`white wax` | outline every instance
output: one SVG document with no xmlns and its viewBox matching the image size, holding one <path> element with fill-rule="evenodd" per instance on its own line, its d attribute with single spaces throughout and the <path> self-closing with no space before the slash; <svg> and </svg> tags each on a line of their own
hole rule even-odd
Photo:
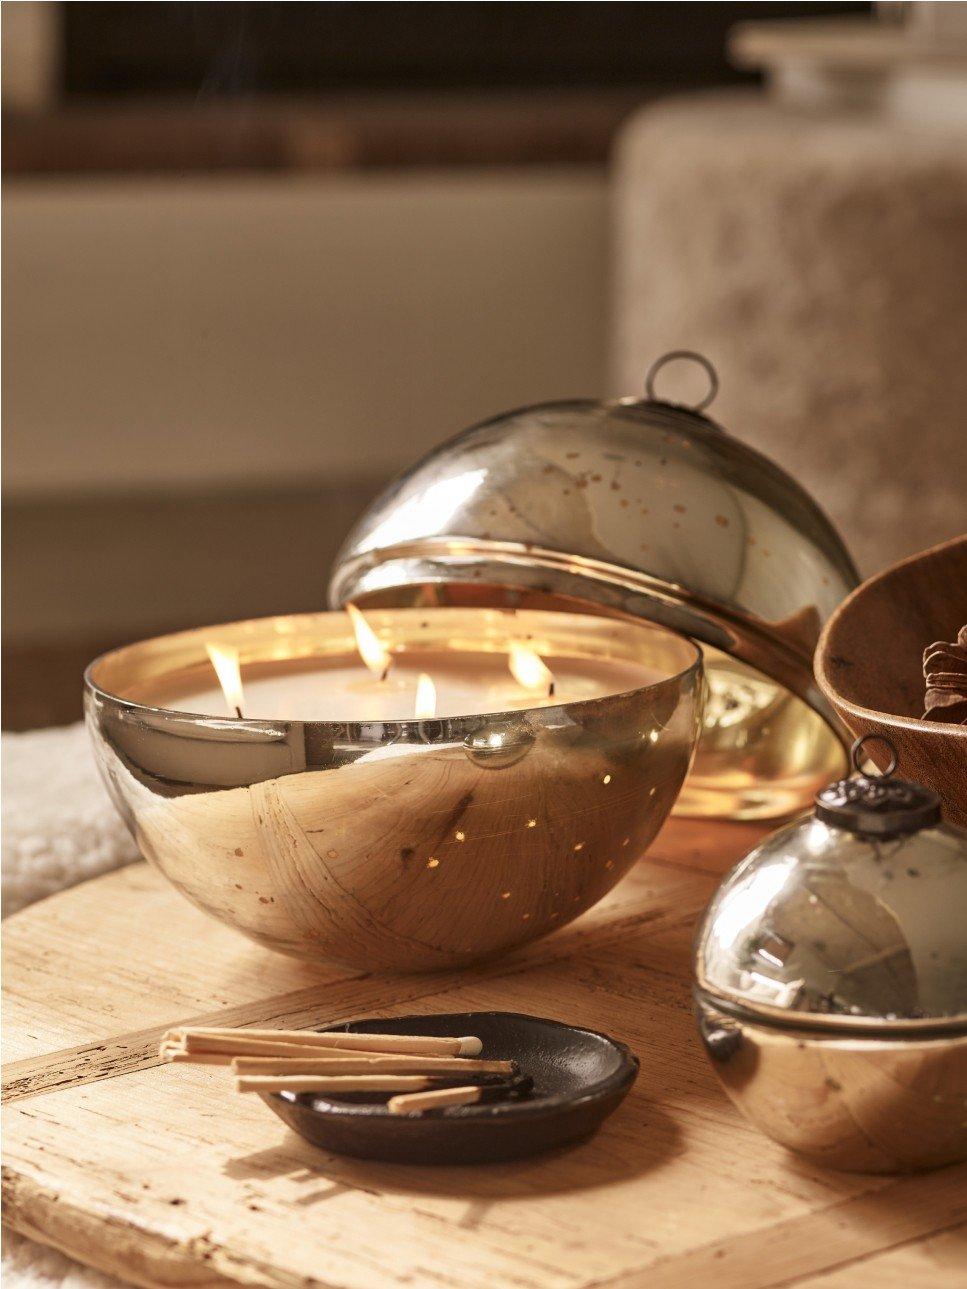
<svg viewBox="0 0 967 1289">
<path fill-rule="evenodd" d="M 298 662 L 243 665 L 244 717 L 252 719 L 339 721 L 412 720 L 419 673 L 429 674 L 436 687 L 436 715 L 442 717 L 481 714 L 570 702 L 630 691 L 663 679 L 664 674 L 644 665 L 621 661 L 545 656 L 544 660 L 555 676 L 554 696 L 523 688 L 510 673 L 504 653 L 415 651 L 395 654 L 388 678 L 383 681 L 369 673 L 357 657 L 349 656 L 312 663 Z M 233 716 L 213 676 L 212 687 L 163 698 L 162 706 L 205 715 Z"/>
</svg>

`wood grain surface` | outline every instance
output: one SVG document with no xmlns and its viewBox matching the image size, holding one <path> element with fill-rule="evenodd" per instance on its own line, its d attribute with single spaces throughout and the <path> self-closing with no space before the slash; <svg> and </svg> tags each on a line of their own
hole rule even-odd
<svg viewBox="0 0 967 1289">
<path fill-rule="evenodd" d="M 7 920 L 5 954 L 4 1177 L 6 1220 L 17 1229 L 136 1284 L 158 1286 L 233 1284 L 378 1289 L 431 1286 L 435 1289 L 614 1289 L 715 1284 L 720 1289 L 764 1289 L 768 1286 L 953 1286 L 967 1279 L 967 1168 L 906 1177 L 864 1177 L 824 1172 L 788 1155 L 745 1123 L 721 1092 L 696 1040 L 690 997 L 690 947 L 693 925 L 722 872 L 755 841 L 759 828 L 670 822 L 648 855 L 603 903 L 553 938 L 463 972 L 393 977 L 306 964 L 273 955 L 203 917 L 143 864 L 87 883 Z M 641 1074 L 629 1097 L 594 1139 L 564 1152 L 491 1168 L 415 1168 L 350 1160 L 315 1151 L 285 1129 L 257 1098 L 237 1097 L 220 1067 L 160 1066 L 155 1045 L 164 1029 L 175 1022 L 310 1026 L 355 1016 L 494 1008 L 530 1012 L 603 1029 L 628 1042 L 641 1058 Z"/>
</svg>

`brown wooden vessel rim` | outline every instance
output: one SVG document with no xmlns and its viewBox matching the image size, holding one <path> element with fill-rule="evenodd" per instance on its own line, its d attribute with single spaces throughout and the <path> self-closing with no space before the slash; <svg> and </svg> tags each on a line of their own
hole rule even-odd
<svg viewBox="0 0 967 1289">
<path fill-rule="evenodd" d="M 833 637 L 844 619 L 866 593 L 906 567 L 928 559 L 961 545 L 967 546 L 967 535 L 962 535 L 900 561 L 870 578 L 849 594 L 835 610 L 823 628 L 816 649 L 814 670 L 817 682 L 827 699 L 839 709 L 860 719 L 879 724 L 890 724 L 931 736 L 967 739 L 967 725 L 928 720 L 865 707 L 845 697 L 838 691 L 829 674 L 827 664 L 831 654 Z"/>
</svg>

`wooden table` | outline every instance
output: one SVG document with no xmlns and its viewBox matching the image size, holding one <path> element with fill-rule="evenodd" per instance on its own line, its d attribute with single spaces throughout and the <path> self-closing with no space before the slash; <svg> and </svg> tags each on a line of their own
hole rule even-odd
<svg viewBox="0 0 967 1289">
<path fill-rule="evenodd" d="M 431 1289 L 623 1289 L 627 1286 L 762 1289 L 767 1286 L 952 1286 L 967 1283 L 967 1167 L 901 1178 L 836 1175 L 793 1159 L 745 1123 L 720 1091 L 696 1041 L 689 988 L 691 927 L 725 868 L 754 841 L 757 829 L 672 822 L 637 868 L 602 905 L 542 943 L 464 973 L 389 978 L 292 961 L 258 948 L 195 911 L 144 864 L 88 882 L 9 919 L 5 936 L 5 1218 L 17 1229 L 123 1278 L 149 1286 L 226 1284 Z M 316 1152 L 289 1133 L 258 1099 L 235 1096 L 224 1068 L 158 1065 L 157 1043 L 165 1027 L 178 1021 L 306 1026 L 360 1015 L 491 1008 L 532 1012 L 605 1029 L 629 1043 L 641 1058 L 641 1074 L 631 1094 L 597 1137 L 577 1148 L 511 1165 L 476 1168 L 417 1168 L 366 1163 Z"/>
</svg>

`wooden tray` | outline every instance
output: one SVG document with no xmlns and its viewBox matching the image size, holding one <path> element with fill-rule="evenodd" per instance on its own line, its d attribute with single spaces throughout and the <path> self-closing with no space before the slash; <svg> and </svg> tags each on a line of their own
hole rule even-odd
<svg viewBox="0 0 967 1289">
<path fill-rule="evenodd" d="M 646 858 L 603 904 L 547 941 L 466 973 L 393 978 L 301 964 L 259 949 L 195 911 L 141 863 L 45 901 L 6 923 L 5 1217 L 15 1228 L 122 1278 L 147 1286 L 226 1284 L 431 1289 L 615 1289 L 714 1286 L 719 1289 L 788 1285 L 929 1287 L 965 1283 L 965 1245 L 955 1227 L 967 1217 L 967 1167 L 899 1179 L 835 1175 L 794 1160 L 744 1122 L 718 1089 L 695 1037 L 688 980 L 691 927 L 722 871 L 755 841 L 757 828 L 671 822 Z M 641 1074 L 630 1096 L 594 1139 L 572 1150 L 511 1165 L 471 1168 L 406 1168 L 327 1156 L 290 1135 L 259 1100 L 235 1097 L 222 1068 L 158 1066 L 157 1042 L 164 1027 L 179 1021 L 306 1026 L 356 1015 L 491 1008 L 532 1012 L 606 1030 L 629 1043 L 642 1060 Z"/>
</svg>

